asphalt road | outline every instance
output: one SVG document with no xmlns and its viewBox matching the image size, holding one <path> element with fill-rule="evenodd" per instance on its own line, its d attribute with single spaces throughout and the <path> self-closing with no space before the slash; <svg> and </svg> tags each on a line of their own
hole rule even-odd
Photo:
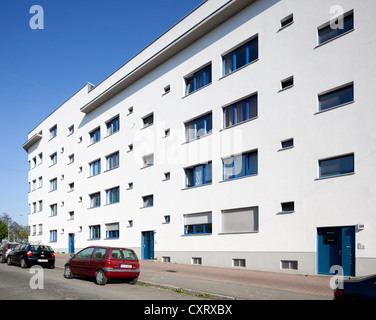
<svg viewBox="0 0 376 320">
<path fill-rule="evenodd" d="M 62 269 L 50 269 L 36 270 L 32 268 L 23 269 L 18 266 L 9 266 L 6 264 L 0 264 L 0 300 L 197 300 L 200 298 L 171 291 L 136 285 L 132 285 L 122 282 L 110 282 L 103 286 L 97 286 L 92 278 L 76 277 L 72 279 L 64 279 Z"/>
</svg>

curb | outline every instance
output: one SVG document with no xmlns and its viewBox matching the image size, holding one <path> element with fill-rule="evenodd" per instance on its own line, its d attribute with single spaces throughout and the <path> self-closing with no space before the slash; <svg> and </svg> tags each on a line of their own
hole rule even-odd
<svg viewBox="0 0 376 320">
<path fill-rule="evenodd" d="M 148 281 L 139 280 L 137 284 L 142 286 L 143 285 L 151 287 L 173 291 L 178 293 L 187 294 L 195 296 L 199 296 L 204 297 L 208 294 L 208 300 L 243 300 L 241 299 L 229 296 L 220 295 L 215 293 L 204 292 L 192 289 L 189 289 L 162 284 L 150 282 Z"/>
</svg>

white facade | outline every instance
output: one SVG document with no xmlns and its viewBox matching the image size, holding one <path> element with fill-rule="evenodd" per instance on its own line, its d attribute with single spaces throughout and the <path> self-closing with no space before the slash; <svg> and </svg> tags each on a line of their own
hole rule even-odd
<svg viewBox="0 0 376 320">
<path fill-rule="evenodd" d="M 371 274 L 376 268 L 376 219 L 372 209 L 376 196 L 375 109 L 372 104 L 374 93 L 371 82 L 376 75 L 374 21 L 371 16 L 376 6 L 373 0 L 311 0 L 307 1 L 289 0 L 208 0 L 96 87 L 88 84 L 28 134 L 28 142 L 24 145 L 31 166 L 29 171 L 30 241 L 48 243 L 57 251 L 69 252 L 69 241 L 74 233 L 74 251 L 90 245 L 123 246 L 133 248 L 142 257 L 187 264 L 194 263 L 224 267 L 244 267 L 248 269 L 307 274 L 326 273 L 319 270 L 320 259 L 325 259 L 319 236 L 322 229 L 351 227 L 354 233 L 350 256 L 356 275 Z M 224 56 L 256 36 L 258 40 L 258 58 L 228 75 L 224 75 Z M 330 21 L 338 11 L 353 12 L 354 29 L 319 46 L 318 30 Z M 257 151 L 257 171 L 235 179 L 224 180 L 224 162 L 231 156 Z M 226 129 L 223 108 L 256 94 L 258 103 L 257 115 Z M 320 179 L 319 160 L 349 154 L 354 156 L 354 172 Z M 318 100 L 321 94 L 349 83 L 353 84 L 354 98 L 351 102 L 320 112 Z M 199 139 L 186 142 L 186 126 L 190 121 L 212 112 L 212 131 Z M 212 182 L 201 186 L 187 187 L 185 169 L 212 162 Z M 211 63 L 212 82 L 186 96 L 187 78 Z M 186 234 L 188 222 L 207 225 L 207 233 Z M 106 157 L 119 151 L 119 167 L 108 170 Z M 109 205 L 106 191 L 119 186 L 119 201 Z M 106 124 L 119 115 L 119 130 L 110 135 Z M 101 174 L 90 176 L 90 164 L 101 159 Z M 100 191 L 101 206 L 93 208 L 90 196 Z M 281 90 L 281 81 L 294 76 L 294 86 Z M 90 133 L 100 126 L 100 141 L 92 144 Z M 143 157 L 152 154 L 154 165 L 143 168 Z M 280 204 L 294 201 L 294 209 L 283 212 Z M 144 127 L 143 119 L 153 113 L 153 125 Z M 145 208 L 143 197 L 153 195 L 153 205 Z M 226 210 L 257 208 L 243 215 Z M 282 149 L 281 142 L 293 138 L 294 146 Z M 281 21 L 292 14 L 294 21 L 281 28 Z M 93 239 L 92 226 L 100 226 L 99 239 Z M 57 178 L 57 190 L 51 191 L 50 182 Z M 57 136 L 52 138 L 50 131 L 56 125 Z M 109 238 L 108 231 L 118 230 L 114 238 Z M 241 230 L 242 217 L 250 223 Z M 153 235 L 152 246 L 146 237 Z M 52 212 L 56 203 L 57 214 Z M 152 251 L 145 252 L 144 245 Z"/>
</svg>

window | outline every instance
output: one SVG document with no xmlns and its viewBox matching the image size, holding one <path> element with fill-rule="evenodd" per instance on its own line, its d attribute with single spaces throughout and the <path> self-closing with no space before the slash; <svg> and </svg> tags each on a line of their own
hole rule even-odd
<svg viewBox="0 0 376 320">
<path fill-rule="evenodd" d="M 108 136 L 119 131 L 119 116 L 116 116 L 115 118 L 106 123 L 107 131 L 107 136 Z"/>
<path fill-rule="evenodd" d="M 100 239 L 100 225 L 94 225 L 96 226 L 91 226 L 89 227 L 90 231 L 90 239 Z"/>
<path fill-rule="evenodd" d="M 75 191 L 74 190 L 74 183 L 70 183 L 69 185 L 68 183 L 69 188 L 69 192 Z"/>
<path fill-rule="evenodd" d="M 52 204 L 54 205 L 50 205 L 50 208 L 51 216 L 57 216 L 57 204 Z"/>
<path fill-rule="evenodd" d="M 210 161 L 208 164 L 204 164 L 185 169 L 186 181 L 186 186 L 187 188 L 191 187 L 204 185 L 207 184 L 212 183 L 212 164 Z"/>
<path fill-rule="evenodd" d="M 128 145 L 128 152 L 134 151 L 133 150 L 133 144 L 129 144 L 131 145 Z"/>
<path fill-rule="evenodd" d="M 164 132 L 164 136 L 165 138 L 169 136 L 170 136 L 170 129 L 166 129 Z"/>
<path fill-rule="evenodd" d="M 52 139 L 57 136 L 57 125 L 53 126 L 50 130 L 50 139 Z"/>
<path fill-rule="evenodd" d="M 147 116 L 142 119 L 143 123 L 143 127 L 145 128 L 150 126 L 153 125 L 154 121 L 154 118 L 153 113 Z"/>
<path fill-rule="evenodd" d="M 92 208 L 99 207 L 100 205 L 100 192 L 92 194 L 90 196 L 90 208 Z"/>
<path fill-rule="evenodd" d="M 281 148 L 282 150 L 292 148 L 294 147 L 294 139 L 292 138 L 287 140 L 281 141 Z"/>
<path fill-rule="evenodd" d="M 107 190 L 106 191 L 106 204 L 111 204 L 118 203 L 119 201 L 119 187 L 117 187 Z"/>
<path fill-rule="evenodd" d="M 73 125 L 69 127 L 68 130 L 68 136 L 73 134 L 74 132 L 74 125 Z"/>
<path fill-rule="evenodd" d="M 258 59 L 258 35 L 251 40 L 245 44 L 237 48 L 224 56 L 223 57 L 223 74 L 224 76 L 231 73 L 240 68 Z"/>
<path fill-rule="evenodd" d="M 340 36 L 345 33 L 354 29 L 354 15 L 352 11 L 347 13 L 343 16 L 338 17 L 337 19 L 326 24 L 325 26 L 318 29 L 319 44 L 322 44 L 335 38 Z"/>
<path fill-rule="evenodd" d="M 128 190 L 133 189 L 133 182 L 129 182 L 131 183 L 128 183 Z"/>
<path fill-rule="evenodd" d="M 164 181 L 170 180 L 170 172 L 166 172 L 165 174 L 164 172 Z"/>
<path fill-rule="evenodd" d="M 195 119 L 185 124 L 186 132 L 186 142 L 201 138 L 201 137 L 211 133 L 212 131 L 212 114 L 210 111 L 210 113 Z"/>
<path fill-rule="evenodd" d="M 346 155 L 323 160 L 319 160 L 319 176 L 322 177 L 326 177 L 339 175 L 343 174 L 352 173 L 354 172 L 354 154 L 349 154 L 351 155 Z"/>
<path fill-rule="evenodd" d="M 70 164 L 74 163 L 74 154 L 73 154 L 69 156 L 68 159 L 68 164 Z"/>
<path fill-rule="evenodd" d="M 202 265 L 202 258 L 200 257 L 192 257 L 191 260 L 191 264 L 196 265 Z"/>
<path fill-rule="evenodd" d="M 38 210 L 39 212 L 43 211 L 43 201 L 41 200 L 39 201 L 38 202 Z"/>
<path fill-rule="evenodd" d="M 142 197 L 143 202 L 143 206 L 144 208 L 147 207 L 152 207 L 154 202 L 153 199 L 153 195 L 150 195 Z"/>
<path fill-rule="evenodd" d="M 192 214 L 184 215 L 184 234 L 188 235 L 191 234 L 211 234 L 212 232 L 212 213 L 210 212 L 208 213 Z"/>
<path fill-rule="evenodd" d="M 169 84 L 168 86 L 164 87 L 164 94 L 168 94 L 170 91 L 171 89 Z"/>
<path fill-rule="evenodd" d="M 281 269 L 294 270 L 298 270 L 298 261 L 292 261 L 282 260 L 281 263 Z"/>
<path fill-rule="evenodd" d="M 223 162 L 223 180 L 227 180 L 245 176 L 253 175 L 258 173 L 258 151 L 253 151 L 248 153 L 247 153 L 230 157 L 222 160 Z"/>
<path fill-rule="evenodd" d="M 83 259 L 89 259 L 91 256 L 95 248 L 87 248 L 85 249 L 84 249 L 78 253 L 77 252 L 76 258 Z"/>
<path fill-rule="evenodd" d="M 114 223 L 110 224 L 106 224 L 106 238 L 109 239 L 119 238 L 119 223 Z"/>
<path fill-rule="evenodd" d="M 38 181 L 39 183 L 39 188 L 42 188 L 43 186 L 43 177 L 39 177 Z"/>
<path fill-rule="evenodd" d="M 281 90 L 284 90 L 294 86 L 294 77 L 292 76 L 288 78 L 281 81 Z"/>
<path fill-rule="evenodd" d="M 99 159 L 89 164 L 89 171 L 90 169 L 89 175 L 90 177 L 95 176 L 101 173 L 101 160 Z"/>
<path fill-rule="evenodd" d="M 129 115 L 133 113 L 133 107 L 134 106 L 128 108 L 128 114 L 126 115 Z"/>
<path fill-rule="evenodd" d="M 100 127 L 98 127 L 98 128 L 89 133 L 90 139 L 90 145 L 100 141 Z"/>
<path fill-rule="evenodd" d="M 54 165 L 57 164 L 57 152 L 56 152 L 50 156 L 51 164 L 52 167 Z"/>
<path fill-rule="evenodd" d="M 110 170 L 119 167 L 119 152 L 114 153 L 106 157 L 106 160 L 107 170 Z"/>
<path fill-rule="evenodd" d="M 143 164 L 143 168 L 146 168 L 154 165 L 154 154 L 152 154 L 142 157 Z"/>
<path fill-rule="evenodd" d="M 240 209 L 226 210 L 222 211 L 221 216 L 221 233 L 238 233 L 255 232 L 259 232 L 258 223 L 258 207 L 254 207 L 252 208 L 246 208 Z"/>
<path fill-rule="evenodd" d="M 355 101 L 354 100 L 354 86 L 353 84 L 349 84 L 338 89 L 335 89 L 331 91 L 324 94 L 319 95 L 319 111 L 323 111 L 334 107 L 340 106 L 347 103 Z"/>
<path fill-rule="evenodd" d="M 69 212 L 69 220 L 74 220 L 74 211 L 70 211 L 72 212 Z"/>
<path fill-rule="evenodd" d="M 50 180 L 50 191 L 54 191 L 57 190 L 57 178 Z"/>
<path fill-rule="evenodd" d="M 50 233 L 50 242 L 57 242 L 57 230 L 51 230 Z"/>
<path fill-rule="evenodd" d="M 284 202 L 286 203 L 281 203 L 281 212 L 285 213 L 288 212 L 294 212 L 295 208 L 294 202 Z"/>
<path fill-rule="evenodd" d="M 240 101 L 227 107 L 223 108 L 224 118 L 224 128 L 227 128 L 247 120 L 257 117 L 258 113 L 258 97 L 256 93 L 255 95 Z"/>
<path fill-rule="evenodd" d="M 165 224 L 170 223 L 171 219 L 170 220 L 170 215 L 166 215 L 165 217 L 164 215 L 164 223 L 167 223 Z"/>
<path fill-rule="evenodd" d="M 191 76 L 185 78 L 186 88 L 186 95 L 196 91 L 201 88 L 211 83 L 212 81 L 212 68 L 211 64 L 207 66 L 200 70 L 196 72 Z"/>
<path fill-rule="evenodd" d="M 293 25 L 294 19 L 293 14 L 290 15 L 285 18 L 281 20 L 281 29 L 291 25 L 292 23 Z"/>
<path fill-rule="evenodd" d="M 105 257 L 106 253 L 106 248 L 96 248 L 95 250 L 92 258 L 95 259 L 103 259 Z"/>
<path fill-rule="evenodd" d="M 238 267 L 245 268 L 246 266 L 246 260 L 244 259 L 233 259 L 233 267 Z"/>
</svg>

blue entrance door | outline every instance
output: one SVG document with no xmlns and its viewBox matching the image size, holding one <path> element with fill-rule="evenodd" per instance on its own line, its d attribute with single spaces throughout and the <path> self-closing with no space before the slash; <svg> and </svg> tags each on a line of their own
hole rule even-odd
<svg viewBox="0 0 376 320">
<path fill-rule="evenodd" d="M 317 248 L 318 260 L 318 274 L 331 274 L 330 271 L 331 267 L 337 265 L 343 267 L 343 276 L 355 276 L 355 227 L 334 227 L 330 228 L 318 228 L 318 244 Z"/>
<path fill-rule="evenodd" d="M 153 260 L 154 258 L 154 231 L 145 231 L 147 232 L 142 232 L 142 237 L 141 258 L 147 260 Z"/>
<path fill-rule="evenodd" d="M 76 236 L 72 233 L 73 234 L 69 234 L 69 240 L 68 238 L 69 247 L 68 245 L 69 249 L 69 253 L 75 253 L 74 242 L 74 236 Z"/>
</svg>

